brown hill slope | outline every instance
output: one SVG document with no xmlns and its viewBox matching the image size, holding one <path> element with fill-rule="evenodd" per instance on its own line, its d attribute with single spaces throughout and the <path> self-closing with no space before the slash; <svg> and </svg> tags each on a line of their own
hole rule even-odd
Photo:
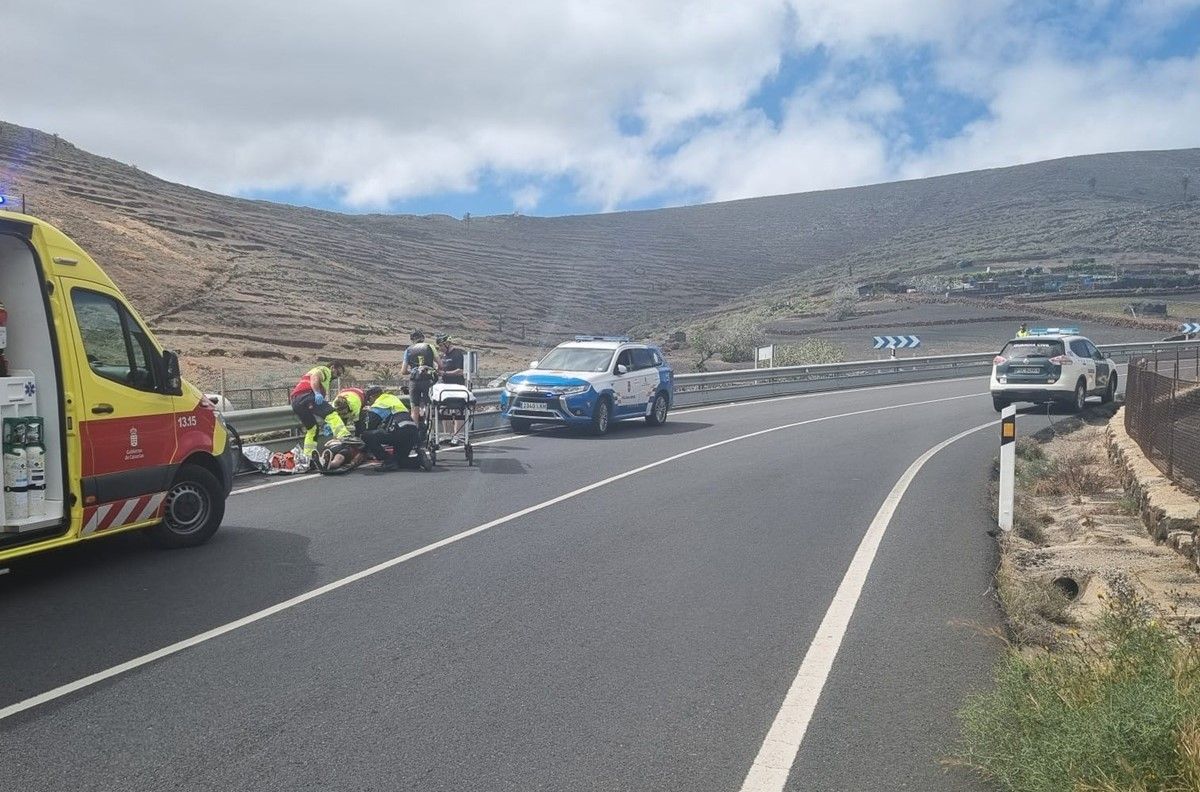
<svg viewBox="0 0 1200 792">
<path fill-rule="evenodd" d="M 1194 205 L 1182 205 L 1181 174 L 1200 173 L 1200 150 L 1098 155 L 916 181 L 661 210 L 554 218 L 500 216 L 459 220 L 445 216 L 346 215 L 211 194 L 161 180 L 127 165 L 87 153 L 54 136 L 0 122 L 0 191 L 26 193 L 31 211 L 56 223 L 96 256 L 168 343 L 180 349 L 201 380 L 220 368 L 253 372 L 265 380 L 281 379 L 314 357 L 345 356 L 370 368 L 396 362 L 411 327 L 448 330 L 498 354 L 572 332 L 621 330 L 639 324 L 679 321 L 785 279 L 802 285 L 815 267 L 829 279 L 851 261 L 869 270 L 920 267 L 991 251 L 999 256 L 1050 257 L 1066 250 L 1164 256 L 1195 263 L 1200 249 Z"/>
</svg>

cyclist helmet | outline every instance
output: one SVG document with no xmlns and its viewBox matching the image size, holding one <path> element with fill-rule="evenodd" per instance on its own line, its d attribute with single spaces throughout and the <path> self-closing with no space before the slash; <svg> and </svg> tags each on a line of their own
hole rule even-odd
<svg viewBox="0 0 1200 792">
<path fill-rule="evenodd" d="M 423 332 L 419 330 L 415 330 L 411 332 L 409 337 L 411 341 L 415 342 L 419 342 L 423 341 L 425 337 Z"/>
<path fill-rule="evenodd" d="M 435 336 L 435 340 L 437 344 L 442 344 L 446 343 L 450 341 L 450 335 L 443 333 Z"/>
</svg>

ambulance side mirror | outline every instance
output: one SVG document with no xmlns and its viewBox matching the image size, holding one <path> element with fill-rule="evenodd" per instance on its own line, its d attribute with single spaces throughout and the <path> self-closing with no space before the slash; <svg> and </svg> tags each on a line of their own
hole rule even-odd
<svg viewBox="0 0 1200 792">
<path fill-rule="evenodd" d="M 182 395 L 182 383 L 178 356 L 172 351 L 166 350 L 162 353 L 163 367 L 165 375 L 165 392 L 171 395 Z"/>
</svg>

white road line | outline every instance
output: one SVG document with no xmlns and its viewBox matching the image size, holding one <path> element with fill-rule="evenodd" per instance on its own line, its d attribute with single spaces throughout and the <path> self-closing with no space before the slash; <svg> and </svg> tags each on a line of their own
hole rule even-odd
<svg viewBox="0 0 1200 792">
<path fill-rule="evenodd" d="M 773 402 L 795 400 L 848 393 L 884 390 L 904 387 L 925 386 L 936 384 L 977 380 L 988 380 L 991 375 L 974 375 L 974 376 L 932 380 L 928 380 L 857 388 L 846 388 L 763 398 L 759 399 L 680 409 L 671 411 L 671 415 L 681 415 L 718 409 L 724 409 L 756 405 Z"/>
<path fill-rule="evenodd" d="M 798 671 L 741 788 L 742 792 L 778 792 L 783 790 L 858 601 L 882 538 L 904 494 L 926 462 L 947 446 L 978 431 L 997 425 L 1000 421 L 991 421 L 954 435 L 929 449 L 910 465 L 886 497 L 867 530 L 806 653 Z"/>
<path fill-rule="evenodd" d="M 851 388 L 790 395 L 690 408 L 670 411 L 676 416 L 712 410 L 751 406 L 774 402 L 811 398 L 853 392 L 863 392 L 941 383 L 959 382 L 989 378 L 985 375 L 939 380 L 923 381 L 859 388 Z M 275 481 L 233 490 L 231 496 L 295 483 L 308 482 L 320 480 L 321 476 L 314 474 L 302 474 Z M 507 435 L 499 438 L 473 443 L 473 447 L 505 442 L 531 435 Z M 439 449 L 440 452 L 447 450 L 462 450 L 460 446 L 447 449 Z"/>
<path fill-rule="evenodd" d="M 234 495 L 291 484 L 321 480 L 322 476 L 315 473 L 307 473 L 303 474 L 286 474 L 287 478 L 233 490 L 230 495 Z M 507 436 L 500 438 L 471 443 L 474 446 L 488 445 L 512 440 L 515 436 Z M 439 453 L 456 450 L 461 451 L 462 447 L 455 446 L 439 449 Z"/>
<path fill-rule="evenodd" d="M 663 465 L 722 446 L 779 431 L 842 418 L 978 397 L 985 394 L 970 394 L 867 409 L 809 419 L 760 430 L 691 449 L 604 479 L 490 521 L 373 566 L 220 626 L 0 709 L 0 721 L 200 644 L 254 623 L 438 549 L 581 495 Z"/>
</svg>

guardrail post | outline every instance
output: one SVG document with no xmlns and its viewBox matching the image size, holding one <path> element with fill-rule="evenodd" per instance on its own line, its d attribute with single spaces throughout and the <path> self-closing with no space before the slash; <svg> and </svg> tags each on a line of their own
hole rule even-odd
<svg viewBox="0 0 1200 792">
<path fill-rule="evenodd" d="M 998 523 L 1000 530 L 1011 531 L 1013 526 L 1014 512 L 1015 471 L 1016 409 L 1015 405 L 1007 405 L 1002 412 L 1000 439 L 1000 463 L 999 486 Z"/>
<path fill-rule="evenodd" d="M 1170 399 L 1168 410 L 1168 426 L 1169 424 L 1167 451 L 1167 475 L 1168 479 L 1173 479 L 1173 458 L 1175 427 L 1175 414 L 1176 392 L 1178 380 L 1178 365 L 1176 365 L 1175 372 L 1175 377 L 1172 379 Z"/>
</svg>

